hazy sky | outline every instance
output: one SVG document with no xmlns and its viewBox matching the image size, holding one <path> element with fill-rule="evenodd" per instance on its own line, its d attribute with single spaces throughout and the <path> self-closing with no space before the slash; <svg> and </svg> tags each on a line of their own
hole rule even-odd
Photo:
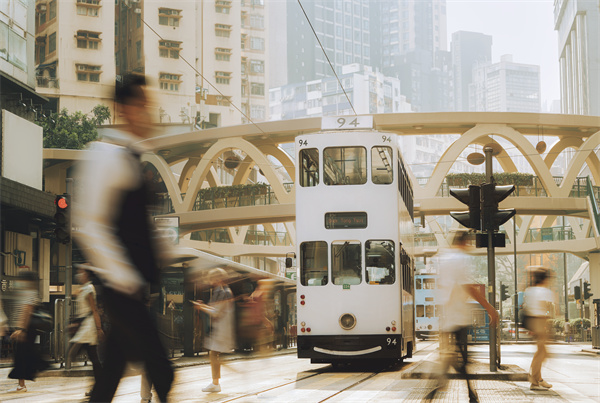
<svg viewBox="0 0 600 403">
<path fill-rule="evenodd" d="M 541 92 L 542 102 L 560 99 L 557 34 L 554 30 L 553 0 L 447 0 L 448 41 L 450 42 L 452 33 L 460 30 L 478 32 L 492 36 L 492 62 L 499 62 L 501 54 L 513 54 L 513 62 L 539 65 L 541 76 Z"/>
</svg>

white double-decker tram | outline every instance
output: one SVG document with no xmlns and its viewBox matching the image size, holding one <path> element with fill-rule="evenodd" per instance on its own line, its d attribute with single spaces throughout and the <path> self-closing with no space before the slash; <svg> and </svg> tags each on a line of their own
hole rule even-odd
<svg viewBox="0 0 600 403">
<path fill-rule="evenodd" d="M 296 207 L 298 284 L 297 288 L 298 358 L 310 358 L 313 363 L 336 363 L 359 360 L 398 360 L 412 355 L 415 347 L 414 315 L 413 210 L 413 189 L 400 152 L 397 135 L 373 130 L 334 130 L 296 137 Z"/>
</svg>

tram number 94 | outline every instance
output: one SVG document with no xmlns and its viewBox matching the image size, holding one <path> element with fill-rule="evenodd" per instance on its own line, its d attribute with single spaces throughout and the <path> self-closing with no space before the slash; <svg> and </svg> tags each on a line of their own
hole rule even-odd
<svg viewBox="0 0 600 403">
<path fill-rule="evenodd" d="M 396 337 L 391 337 L 393 338 L 388 337 L 386 340 L 386 346 L 391 349 L 394 348 L 396 348 L 398 343 Z"/>
</svg>

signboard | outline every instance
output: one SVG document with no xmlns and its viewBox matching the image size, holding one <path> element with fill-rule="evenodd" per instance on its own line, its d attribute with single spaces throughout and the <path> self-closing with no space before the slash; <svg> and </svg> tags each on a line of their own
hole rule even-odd
<svg viewBox="0 0 600 403">
<path fill-rule="evenodd" d="M 291 271 L 286 271 L 285 276 L 286 277 L 292 280 L 296 281 L 297 279 L 297 274 L 296 270 L 289 270 Z"/>
<path fill-rule="evenodd" d="M 367 227 L 367 212 L 344 212 L 342 213 L 325 213 L 325 229 L 358 229 Z"/>
<path fill-rule="evenodd" d="M 179 217 L 154 217 L 155 223 L 160 237 L 164 237 L 175 245 L 179 244 Z"/>
<path fill-rule="evenodd" d="M 373 116 L 357 116 L 347 115 L 345 116 L 330 116 L 322 117 L 322 123 L 321 130 L 343 130 L 366 129 L 373 129 Z"/>
</svg>

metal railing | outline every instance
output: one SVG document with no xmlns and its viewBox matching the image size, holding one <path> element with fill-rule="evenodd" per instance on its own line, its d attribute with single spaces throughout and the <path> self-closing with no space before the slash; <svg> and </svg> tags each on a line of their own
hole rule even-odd
<svg viewBox="0 0 600 403">
<path fill-rule="evenodd" d="M 291 246 L 291 240 L 289 236 L 286 232 L 265 231 L 255 230 L 248 230 L 243 244 L 252 245 L 275 246 Z"/>
<path fill-rule="evenodd" d="M 209 230 L 204 230 L 192 232 L 191 236 L 191 240 L 210 242 L 228 243 L 232 243 L 227 229 L 211 229 Z"/>
<path fill-rule="evenodd" d="M 549 228 L 530 228 L 525 238 L 524 242 L 528 243 L 535 242 L 548 242 L 557 241 L 572 240 L 576 239 L 572 227 L 551 227 Z"/>
</svg>

